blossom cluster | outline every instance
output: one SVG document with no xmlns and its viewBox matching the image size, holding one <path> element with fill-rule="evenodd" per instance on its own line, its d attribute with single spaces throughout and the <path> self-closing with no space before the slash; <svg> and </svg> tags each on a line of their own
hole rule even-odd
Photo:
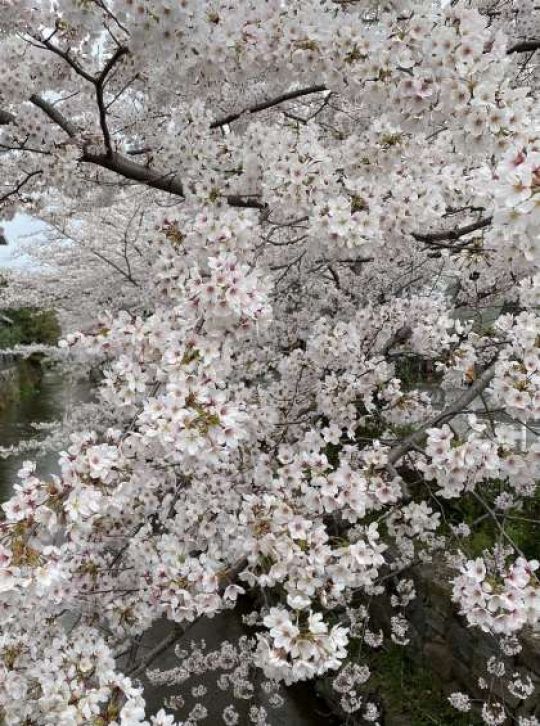
<svg viewBox="0 0 540 726">
<path fill-rule="evenodd" d="M 0 719 L 10 726 L 27 723 L 173 726 L 177 716 L 162 710 L 148 718 L 139 678 L 179 687 L 166 706 L 174 712 L 184 709 L 190 675 L 215 674 L 218 688 L 250 702 L 262 670 L 268 704 L 249 703 L 246 719 L 263 726 L 284 685 L 330 674 L 343 711 L 378 724 L 382 710 L 361 692 L 370 675 L 362 655 L 388 641 L 405 647 L 412 637 L 407 617 L 416 595 L 415 571 L 431 560 L 458 566 L 451 596 L 469 623 L 508 641 L 539 622 L 538 562 L 507 530 L 535 497 L 540 461 L 535 422 L 540 416 L 538 247 L 540 171 L 533 63 L 519 64 L 506 33 L 521 27 L 521 18 L 484 12 L 484 3 L 405 0 L 399 3 L 323 2 L 316 0 L 38 2 L 3 2 L 0 23 L 0 148 L 4 165 L 0 206 L 7 219 L 24 207 L 47 224 L 45 242 L 27 246 L 41 272 L 13 274 L 0 292 L 6 308 L 35 302 L 60 308 L 66 333 L 57 355 L 97 381 L 92 414 L 65 437 L 56 472 L 42 476 L 31 462 L 24 463 L 0 521 Z M 209 621 L 249 602 L 254 609 L 242 622 L 251 634 L 212 650 L 177 643 L 178 667 L 165 671 L 141 641 L 155 623 L 173 628 L 155 651 L 159 656 L 204 618 Z M 219 719 L 233 726 L 243 717 L 231 702 L 215 716 L 205 682 L 193 686 L 187 724 Z M 488 696 L 478 709 L 485 724 L 504 723 L 509 709 Z M 477 557 L 471 535 L 487 521 L 500 542 Z M 507 691 L 520 701 L 531 695 L 528 678 L 512 670 Z M 379 597 L 390 607 L 383 628 L 373 616 Z M 450 698 L 459 711 L 476 708 L 464 693 Z M 501 679 L 501 666 L 493 662 L 488 675 Z"/>
<path fill-rule="evenodd" d="M 537 628 L 540 621 L 540 587 L 535 573 L 539 566 L 537 560 L 529 561 L 520 556 L 514 562 L 507 564 L 497 572 L 489 573 L 483 558 L 465 562 L 462 568 L 461 573 L 453 582 L 453 597 L 470 624 L 476 625 L 483 630 L 511 635 L 520 630 L 526 623 Z"/>
</svg>

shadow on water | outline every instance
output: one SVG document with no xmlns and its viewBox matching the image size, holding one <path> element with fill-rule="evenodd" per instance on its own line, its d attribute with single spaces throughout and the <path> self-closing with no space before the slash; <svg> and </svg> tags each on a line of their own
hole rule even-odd
<svg viewBox="0 0 540 726">
<path fill-rule="evenodd" d="M 58 421 L 79 401 L 88 401 L 91 395 L 90 385 L 82 383 L 72 385 L 57 368 L 25 370 L 25 364 L 17 363 L 11 382 L 19 388 L 14 395 L 4 395 L 5 380 L 0 382 L 0 446 L 5 447 L 43 435 L 32 424 Z M 277 710 L 269 709 L 269 723 L 275 726 L 338 726 L 339 722 L 329 715 L 325 703 L 317 697 L 312 686 L 300 684 L 283 692 L 286 702 Z M 223 724 L 222 711 L 231 699 L 217 687 L 215 674 L 207 674 L 201 679 L 208 692 L 207 697 L 200 699 L 191 699 L 190 692 L 195 683 L 189 683 L 171 688 L 152 687 L 145 683 L 149 705 L 153 712 L 159 710 L 165 698 L 175 695 L 185 696 L 186 707 L 201 699 L 209 709 L 205 724 Z M 203 620 L 190 630 L 186 641 L 205 641 L 209 648 L 215 649 L 225 640 L 233 641 L 242 635 L 248 634 L 242 623 L 241 614 L 237 610 L 226 612 L 211 620 Z M 0 459 L 0 503 L 8 498 L 17 479 L 17 472 L 25 460 L 37 460 L 37 472 L 42 476 L 58 472 L 57 452 L 52 452 L 36 457 L 35 452 L 31 451 L 5 459 Z M 159 641 L 171 626 L 164 621 L 159 621 L 144 637 L 141 654 Z M 238 726 L 250 726 L 249 705 L 265 705 L 265 696 L 259 687 L 257 695 L 252 701 L 238 704 L 241 717 Z M 174 668 L 180 664 L 173 651 L 168 651 L 156 664 L 162 669 Z M 185 710 L 177 716 L 187 716 Z"/>
</svg>

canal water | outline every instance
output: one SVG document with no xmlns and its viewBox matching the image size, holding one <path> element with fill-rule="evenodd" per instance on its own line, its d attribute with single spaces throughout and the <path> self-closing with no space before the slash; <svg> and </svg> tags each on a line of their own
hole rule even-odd
<svg viewBox="0 0 540 726">
<path fill-rule="evenodd" d="M 19 371 L 22 384 L 16 395 L 4 396 L 0 389 L 0 446 L 8 447 L 22 441 L 44 436 L 33 426 L 38 423 L 60 421 L 80 401 L 89 401 L 90 386 L 70 381 L 57 368 L 34 371 L 29 380 L 26 370 Z M 250 717 L 250 707 L 267 706 L 268 722 L 272 726 L 338 726 L 339 722 L 329 714 L 325 703 L 317 697 L 313 688 L 307 685 L 299 685 L 281 692 L 284 697 L 283 705 L 275 710 L 268 707 L 268 697 L 260 685 L 252 699 L 234 702 L 240 716 L 239 726 L 250 726 L 253 722 Z M 185 706 L 175 713 L 178 719 L 185 719 L 196 701 L 203 702 L 209 711 L 201 724 L 218 725 L 223 724 L 222 711 L 232 700 L 229 695 L 218 688 L 215 675 L 209 674 L 181 685 L 170 687 L 145 685 L 149 706 L 153 712 L 159 710 L 165 700 L 179 696 L 185 700 Z M 186 639 L 188 643 L 205 641 L 208 650 L 215 650 L 226 640 L 233 642 L 246 632 L 240 615 L 235 609 L 210 620 L 201 621 L 191 629 Z M 57 452 L 49 452 L 36 458 L 34 452 L 27 452 L 7 459 L 0 459 L 0 501 L 6 501 L 17 480 L 17 471 L 26 459 L 36 460 L 38 473 L 42 476 L 57 472 Z M 170 626 L 162 621 L 157 623 L 141 642 L 140 655 L 151 649 L 163 636 Z M 157 664 L 161 670 L 178 667 L 180 662 L 172 649 L 162 657 Z M 199 685 L 206 689 L 206 696 L 199 698 L 192 697 L 191 689 Z"/>
<path fill-rule="evenodd" d="M 55 369 L 34 370 L 29 372 L 25 363 L 15 364 L 14 380 L 10 385 L 10 391 L 0 391 L 0 447 L 7 448 L 23 441 L 41 439 L 45 435 L 34 426 L 40 423 L 50 423 L 61 420 L 68 412 L 73 404 L 74 394 L 62 373 Z M 8 498 L 17 479 L 17 472 L 25 460 L 36 460 L 39 473 L 43 475 L 57 471 L 57 452 L 50 452 L 36 456 L 32 450 L 6 458 L 0 458 L 0 500 L 4 501 Z"/>
</svg>

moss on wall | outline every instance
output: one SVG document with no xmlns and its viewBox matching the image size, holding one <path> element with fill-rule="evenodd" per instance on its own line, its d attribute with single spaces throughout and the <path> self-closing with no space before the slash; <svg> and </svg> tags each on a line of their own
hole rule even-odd
<svg viewBox="0 0 540 726">
<path fill-rule="evenodd" d="M 41 365 L 37 362 L 32 360 L 19 360 L 4 370 L 0 370 L 0 411 L 4 410 L 11 402 L 26 398 L 35 394 L 36 388 L 38 388 L 42 378 L 43 372 Z"/>
</svg>

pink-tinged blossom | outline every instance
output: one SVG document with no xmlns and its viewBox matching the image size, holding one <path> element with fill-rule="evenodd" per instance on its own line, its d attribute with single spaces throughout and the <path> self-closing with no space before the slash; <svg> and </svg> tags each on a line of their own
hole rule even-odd
<svg viewBox="0 0 540 726">
<path fill-rule="evenodd" d="M 540 298 L 540 137 L 536 116 L 536 71 L 511 44 L 531 35 L 532 4 L 525 0 L 485 13 L 485 3 L 406 0 L 372 12 L 367 3 L 304 0 L 73 2 L 44 3 L 4 1 L 0 22 L 0 145 L 2 152 L 1 216 L 8 222 L 21 210 L 43 221 L 44 231 L 23 246 L 32 264 L 3 276 L 1 310 L 24 307 L 56 309 L 64 332 L 60 345 L 19 346 L 9 351 L 17 356 L 48 355 L 67 377 L 92 376 L 95 396 L 89 402 L 66 406 L 65 420 L 40 426 L 35 441 L 1 447 L 0 456 L 59 450 L 58 471 L 45 476 L 30 460 L 21 466 L 0 520 L 0 720 L 7 723 L 173 726 L 212 718 L 208 687 L 189 678 L 211 672 L 219 689 L 235 700 L 252 700 L 263 672 L 264 707 L 251 702 L 246 713 L 254 725 L 272 721 L 269 709 L 282 703 L 279 686 L 330 674 L 342 710 L 375 724 L 385 717 L 363 689 L 370 675 L 362 654 L 390 643 L 406 646 L 412 637 L 407 610 L 417 596 L 417 570 L 431 562 L 467 623 L 498 637 L 505 655 L 517 654 L 523 628 L 539 628 L 538 562 L 523 555 L 509 525 L 528 518 L 540 470 L 540 447 L 533 434 L 540 412 L 539 302 Z M 521 702 L 532 695 L 528 675 L 503 669 L 499 658 L 488 662 L 478 710 L 485 724 L 502 724 L 510 714 L 490 693 L 509 693 Z M 189 627 L 249 601 L 255 611 L 243 619 L 249 632 L 210 651 L 191 640 Z M 173 629 L 178 666 L 167 672 L 156 661 L 148 670 L 141 638 L 158 621 Z M 150 717 L 139 682 L 146 675 L 152 683 L 174 685 L 175 695 Z M 481 555 L 466 554 L 479 527 L 490 545 Z M 216 716 L 232 726 L 244 718 L 231 702 Z M 449 703 L 465 714 L 472 706 L 467 694 L 455 693 Z M 382 597 L 389 613 L 383 628 L 372 615 Z M 533 726 L 533 717 L 517 716 L 519 726 Z"/>
</svg>

